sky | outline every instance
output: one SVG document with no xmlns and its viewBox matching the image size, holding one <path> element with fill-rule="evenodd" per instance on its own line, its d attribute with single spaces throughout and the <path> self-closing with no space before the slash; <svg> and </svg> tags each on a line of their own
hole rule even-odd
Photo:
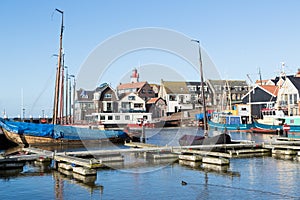
<svg viewBox="0 0 300 200">
<path fill-rule="evenodd" d="M 78 76 L 93 53 L 111 39 L 118 38 L 129 31 L 143 29 L 151 27 L 170 31 L 201 41 L 201 47 L 213 64 L 222 79 L 230 79 L 247 80 L 248 73 L 253 81 L 259 79 L 259 68 L 263 79 L 268 79 L 279 75 L 281 68 L 281 63 L 285 62 L 285 73 L 290 74 L 296 73 L 300 65 L 300 11 L 300 2 L 296 0 L 254 0 L 250 1 L 242 0 L 190 0 L 186 1 L 176 0 L 154 0 L 150 1 L 128 0 L 50 0 L 46 1 L 30 0 L 1 0 L 0 4 L 1 10 L 0 15 L 1 35 L 0 39 L 1 49 L 1 65 L 0 112 L 2 117 L 4 110 L 9 117 L 22 115 L 22 109 L 25 108 L 25 116 L 39 116 L 44 112 L 47 116 L 52 116 L 54 87 L 57 59 L 53 54 L 58 54 L 61 16 L 54 8 L 64 10 L 64 26 L 63 45 L 65 57 L 65 64 L 68 68 L 69 73 Z M 120 83 L 128 81 L 128 76 L 133 68 L 140 68 L 140 80 L 159 83 L 161 79 L 170 80 L 180 77 L 188 81 L 199 81 L 199 74 L 188 61 L 177 55 L 156 49 L 140 49 L 120 55 L 107 66 L 96 84 L 107 82 L 114 87 Z M 114 52 L 122 47 L 116 45 L 107 48 L 107 52 Z M 96 55 L 100 63 L 105 59 L 105 55 Z M 203 64 L 204 71 L 211 67 Z M 198 57 L 196 48 L 194 58 Z"/>
</svg>

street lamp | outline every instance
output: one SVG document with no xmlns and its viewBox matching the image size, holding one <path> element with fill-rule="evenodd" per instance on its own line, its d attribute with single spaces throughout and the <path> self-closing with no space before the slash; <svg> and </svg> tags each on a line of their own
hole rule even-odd
<svg viewBox="0 0 300 200">
<path fill-rule="evenodd" d="M 69 90 L 68 85 L 69 80 L 68 73 L 68 68 L 69 67 L 65 66 L 64 67 L 66 71 L 66 75 L 65 80 L 66 78 L 66 82 L 65 85 L 66 83 L 65 90 L 65 121 L 67 125 L 68 123 L 68 88 Z"/>
<path fill-rule="evenodd" d="M 203 118 L 204 128 L 203 126 L 204 130 L 204 136 L 207 137 L 208 135 L 207 121 L 206 106 L 205 94 L 204 89 L 204 85 L 203 70 L 202 61 L 201 52 L 200 41 L 196 40 L 191 40 L 192 42 L 196 42 L 198 44 L 199 54 L 199 58 L 200 72 L 201 86 L 202 88 L 201 93 L 202 91 L 203 106 L 203 110 L 204 114 Z"/>
<path fill-rule="evenodd" d="M 69 75 L 70 80 L 72 77 L 73 79 L 73 102 L 71 105 L 71 92 L 70 93 L 70 104 L 69 108 L 70 114 L 71 116 L 71 107 L 73 108 L 72 119 L 71 121 L 70 119 L 70 123 L 72 120 L 73 125 L 75 121 L 75 94 L 76 90 L 75 92 L 76 84 L 75 75 Z M 70 89 L 71 87 L 71 82 L 70 84 Z M 71 91 L 71 88 L 70 90 Z"/>
</svg>

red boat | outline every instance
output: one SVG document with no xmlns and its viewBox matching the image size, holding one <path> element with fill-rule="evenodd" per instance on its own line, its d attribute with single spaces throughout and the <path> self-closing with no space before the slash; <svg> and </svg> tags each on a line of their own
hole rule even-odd
<svg viewBox="0 0 300 200">
<path fill-rule="evenodd" d="M 256 133 L 271 134 L 278 134 L 278 130 L 274 129 L 265 129 L 254 127 L 253 127 L 250 129 L 252 133 Z"/>
</svg>

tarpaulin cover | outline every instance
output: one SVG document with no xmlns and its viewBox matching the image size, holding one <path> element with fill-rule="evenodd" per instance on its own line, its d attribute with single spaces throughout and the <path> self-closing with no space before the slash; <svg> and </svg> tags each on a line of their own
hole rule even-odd
<svg viewBox="0 0 300 200">
<path fill-rule="evenodd" d="M 79 128 L 71 126 L 67 126 L 48 124 L 41 124 L 22 122 L 7 120 L 0 118 L 0 126 L 9 131 L 19 134 L 31 135 L 34 136 L 49 137 L 57 139 L 58 138 L 62 138 L 76 140 L 91 140 L 109 138 L 115 137 L 124 138 L 128 135 L 122 131 L 104 130 L 96 130 L 85 128 Z"/>
</svg>

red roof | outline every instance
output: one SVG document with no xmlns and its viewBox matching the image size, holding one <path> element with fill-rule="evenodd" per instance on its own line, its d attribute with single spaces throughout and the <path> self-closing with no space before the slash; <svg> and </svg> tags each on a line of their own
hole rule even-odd
<svg viewBox="0 0 300 200">
<path fill-rule="evenodd" d="M 120 90 L 127 89 L 138 88 L 138 89 L 143 87 L 146 83 L 147 82 L 138 82 L 134 83 L 126 83 L 119 85 L 118 85 L 117 89 Z"/>
<path fill-rule="evenodd" d="M 275 96 L 277 96 L 279 88 L 278 86 L 270 85 L 260 85 L 260 87 L 267 91 Z"/>
<path fill-rule="evenodd" d="M 158 97 L 156 98 L 152 98 L 148 100 L 150 101 L 147 101 L 147 104 L 152 104 L 156 103 L 156 101 L 160 98 Z"/>
</svg>

